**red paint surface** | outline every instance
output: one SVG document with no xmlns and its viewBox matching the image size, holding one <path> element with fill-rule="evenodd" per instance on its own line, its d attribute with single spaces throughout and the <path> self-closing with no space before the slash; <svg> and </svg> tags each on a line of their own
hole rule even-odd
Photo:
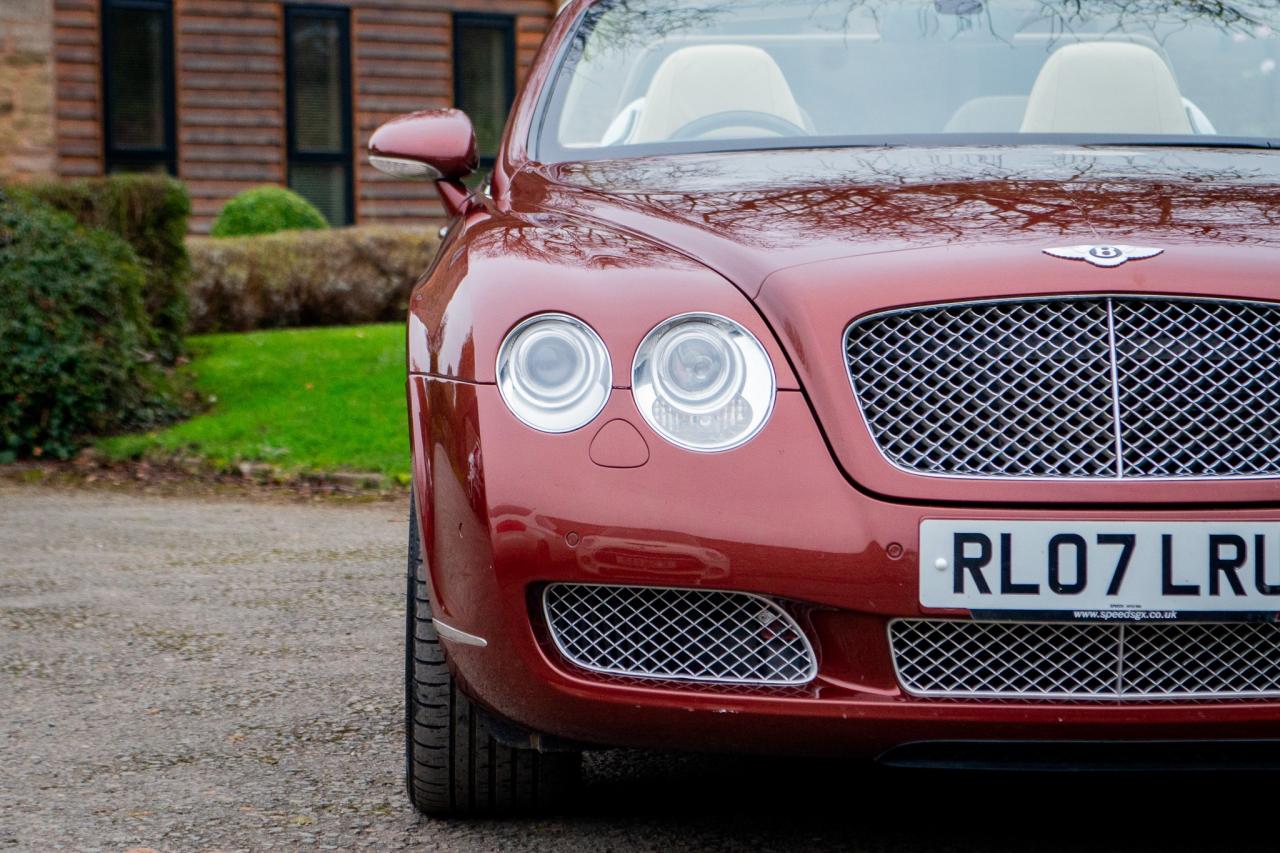
<svg viewBox="0 0 1280 853">
<path fill-rule="evenodd" d="M 910 699 L 895 685 L 885 628 L 893 616 L 958 615 L 925 611 L 917 603 L 918 524 L 925 518 L 1279 520 L 1280 510 L 1074 510 L 936 507 L 874 500 L 852 487 L 835 467 L 800 393 L 782 392 L 773 418 L 757 440 L 730 454 L 693 455 L 651 437 L 651 462 L 640 469 L 602 469 L 590 460 L 591 430 L 553 437 L 534 434 L 507 413 L 496 388 L 418 377 L 412 382 L 417 431 L 434 450 L 427 466 L 419 456 L 415 484 L 431 511 L 424 520 L 425 544 L 441 618 L 490 642 L 487 649 L 450 646 L 451 661 L 474 697 L 520 723 L 553 734 L 600 743 L 768 751 L 877 753 L 902 741 L 938 738 L 1069 738 L 1260 737 L 1276 731 L 1277 711 L 1273 703 L 1151 704 L 957 703 Z M 806 627 L 820 655 L 820 676 L 813 686 L 790 694 L 756 695 L 618 684 L 577 673 L 562 663 L 546 641 L 533 604 L 542 585 L 552 580 L 736 589 L 799 600 L 809 605 Z M 601 418 L 627 417 L 634 409 L 628 396 L 616 393 Z M 893 542 L 909 543 L 901 560 L 885 554 Z M 576 549 L 565 542 L 571 530 L 582 537 Z"/>
<path fill-rule="evenodd" d="M 464 215 L 471 207 L 471 193 L 461 181 L 475 171 L 479 164 L 477 142 L 471 121 L 462 111 L 455 109 L 435 109 L 410 114 L 396 118 L 378 128 L 370 138 L 369 147 L 371 154 L 423 163 L 435 169 L 442 176 L 434 183 L 450 216 Z"/>
<path fill-rule="evenodd" d="M 454 109 L 435 109 L 404 115 L 384 124 L 376 130 L 370 139 L 369 150 L 375 155 L 421 162 L 434 167 L 445 180 L 457 180 L 474 172 L 478 166 L 477 146 L 473 126 L 464 112 Z"/>
<path fill-rule="evenodd" d="M 924 518 L 1203 520 L 1280 520 L 1280 485 L 1274 481 L 1007 483 L 916 477 L 895 470 L 880 456 L 857 410 L 843 361 L 842 336 L 850 321 L 871 312 L 941 301 L 1049 294 L 1150 293 L 1275 300 L 1280 291 L 1280 161 L 1275 153 L 1186 149 L 1087 150 L 1075 148 L 787 151 L 548 165 L 531 160 L 526 142 L 553 55 L 584 0 L 559 16 L 516 106 L 488 199 L 455 222 L 437 263 L 413 295 L 409 325 L 410 392 L 415 484 L 434 601 L 442 619 L 489 641 L 489 648 L 450 646 L 450 661 L 469 693 L 508 718 L 548 733 L 602 743 L 783 752 L 876 752 L 903 741 L 948 738 L 1241 738 L 1274 736 L 1280 728 L 1280 703 L 1072 704 L 926 701 L 903 696 L 891 669 L 885 629 L 890 617 L 918 615 L 918 526 Z M 554 580 L 737 589 L 801 601 L 820 662 L 819 680 L 805 690 L 769 695 L 611 683 L 568 669 L 548 645 L 534 606 L 539 587 Z M 777 409 L 759 437 L 732 452 L 698 455 L 664 442 L 641 419 L 630 394 L 630 365 L 641 338 L 669 316 L 694 311 L 721 313 L 749 328 L 764 343 L 779 377 Z M 540 435 L 513 418 L 493 385 L 498 347 L 506 332 L 531 314 L 566 312 L 593 326 L 611 350 L 613 395 L 593 424 L 568 435 Z M 1045 247 L 1109 242 L 1162 247 L 1165 255 L 1110 270 L 1046 257 Z M 631 423 L 648 448 L 642 467 L 603 467 L 591 458 L 600 428 L 616 419 Z"/>
</svg>

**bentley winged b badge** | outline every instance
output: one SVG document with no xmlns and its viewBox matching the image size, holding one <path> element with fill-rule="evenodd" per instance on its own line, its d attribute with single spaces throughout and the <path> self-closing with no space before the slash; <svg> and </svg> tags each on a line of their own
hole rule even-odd
<svg viewBox="0 0 1280 853">
<path fill-rule="evenodd" d="M 1163 253 L 1165 249 L 1122 245 L 1079 245 L 1069 247 L 1045 249 L 1045 254 L 1059 258 L 1071 260 L 1082 260 L 1099 267 L 1110 268 L 1120 266 L 1131 260 L 1141 260 L 1154 257 Z"/>
</svg>

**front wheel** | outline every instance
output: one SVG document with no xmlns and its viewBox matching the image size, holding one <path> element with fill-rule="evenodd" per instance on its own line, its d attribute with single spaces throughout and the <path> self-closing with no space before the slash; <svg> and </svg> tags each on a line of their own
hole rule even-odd
<svg viewBox="0 0 1280 853">
<path fill-rule="evenodd" d="M 458 687 L 446 663 L 444 651 L 433 622 L 416 519 L 410 504 L 406 636 L 406 778 L 409 797 L 418 811 L 431 816 L 499 814 L 547 810 L 565 801 L 580 779 L 581 754 L 569 752 L 542 752 L 504 745 L 495 739 L 485 717 Z"/>
</svg>

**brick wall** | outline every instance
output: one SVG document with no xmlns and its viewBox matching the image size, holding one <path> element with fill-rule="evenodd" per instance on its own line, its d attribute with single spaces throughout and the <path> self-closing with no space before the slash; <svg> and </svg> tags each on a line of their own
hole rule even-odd
<svg viewBox="0 0 1280 853">
<path fill-rule="evenodd" d="M 55 169 L 54 141 L 51 0 L 0 0 L 0 180 L 22 180 L 53 175 Z"/>
</svg>

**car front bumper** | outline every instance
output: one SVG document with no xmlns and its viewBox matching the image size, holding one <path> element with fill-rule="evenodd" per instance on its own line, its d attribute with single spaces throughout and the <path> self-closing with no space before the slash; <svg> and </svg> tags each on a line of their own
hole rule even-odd
<svg viewBox="0 0 1280 853">
<path fill-rule="evenodd" d="M 840 473 L 801 393 L 781 391 L 770 423 L 753 442 L 725 454 L 695 454 L 669 445 L 646 428 L 627 391 L 615 391 L 603 414 L 585 430 L 558 436 L 535 433 L 507 413 L 496 388 L 414 375 L 409 388 L 417 502 L 436 618 L 486 645 L 446 640 L 451 665 L 469 695 L 499 715 L 530 730 L 589 744 L 764 753 L 879 756 L 905 744 L 942 741 L 1185 741 L 1269 739 L 1280 733 L 1280 701 L 1131 702 L 965 701 L 913 698 L 900 688 L 892 663 L 886 627 L 893 618 L 968 617 L 966 613 L 927 611 L 918 604 L 918 529 L 924 519 L 1216 520 L 1280 520 L 1280 508 L 1178 510 L 1002 507 L 983 504 L 982 484 L 974 483 L 973 504 L 932 506 L 885 500 L 859 490 Z M 575 668 L 560 658 L 540 617 L 539 592 L 551 582 L 736 590 L 804 604 L 819 663 L 818 679 L 803 688 L 749 689 L 603 678 Z M 606 468 L 592 460 L 592 442 L 603 425 L 617 419 L 633 424 L 647 443 L 648 461 L 639 467 Z"/>
</svg>

